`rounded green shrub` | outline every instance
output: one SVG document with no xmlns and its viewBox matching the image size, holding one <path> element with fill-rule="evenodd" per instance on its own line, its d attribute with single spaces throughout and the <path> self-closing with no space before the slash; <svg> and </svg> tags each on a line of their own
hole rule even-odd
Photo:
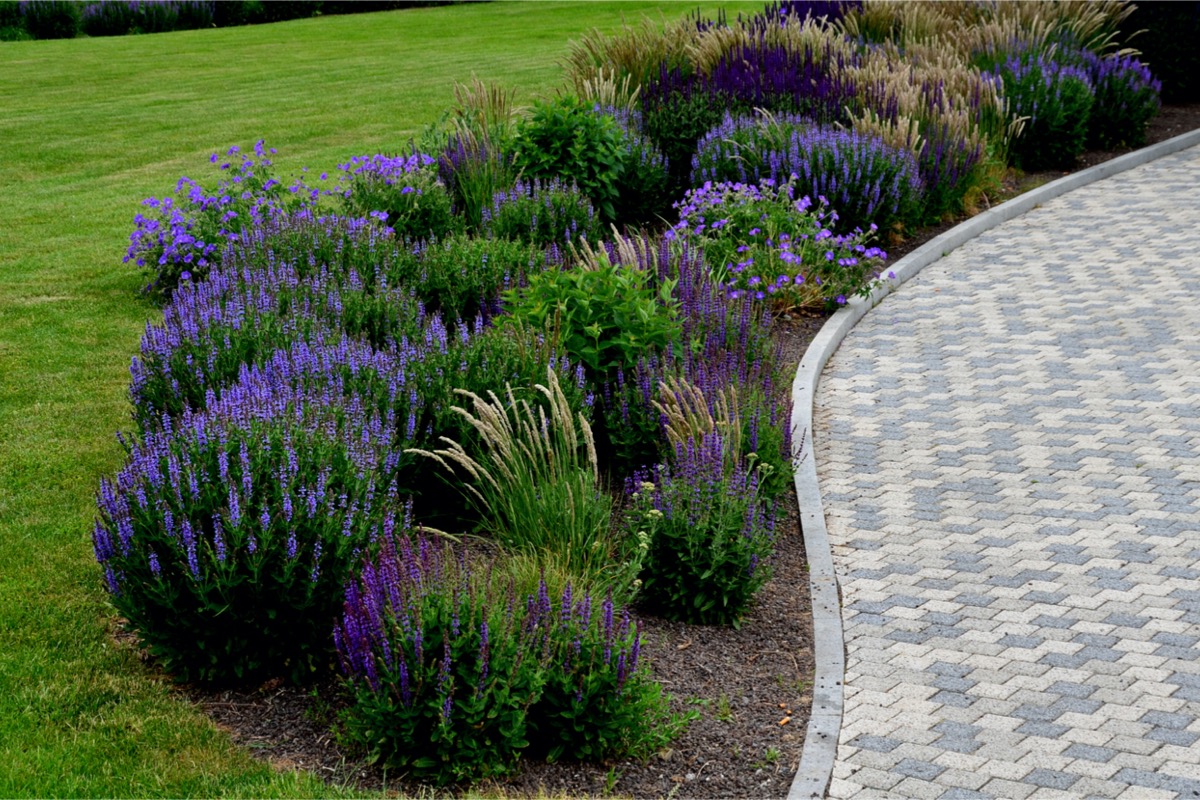
<svg viewBox="0 0 1200 800">
<path fill-rule="evenodd" d="M 616 121 L 572 96 L 564 96 L 553 100 L 536 102 L 529 118 L 519 122 L 513 146 L 515 164 L 525 177 L 573 183 L 588 197 L 606 223 L 615 221 L 619 182 L 624 163 L 622 132 Z"/>
<path fill-rule="evenodd" d="M 509 292 L 505 295 L 509 319 L 539 330 L 552 330 L 568 356 L 585 367 L 594 379 L 600 380 L 621 370 L 632 371 L 640 359 L 680 342 L 682 332 L 678 302 L 672 293 L 676 281 L 662 278 L 650 271 L 614 262 L 602 255 L 594 268 L 549 270 L 531 277 L 527 287 Z"/>
</svg>

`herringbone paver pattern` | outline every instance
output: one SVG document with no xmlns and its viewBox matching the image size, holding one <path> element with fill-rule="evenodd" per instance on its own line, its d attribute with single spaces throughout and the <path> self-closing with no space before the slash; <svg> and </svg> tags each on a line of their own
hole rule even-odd
<svg viewBox="0 0 1200 800">
<path fill-rule="evenodd" d="M 950 797 L 1200 797 L 1200 148 L 1192 148 L 1066 195 L 979 237 L 927 269 L 859 322 L 827 366 L 817 395 L 814 442 L 828 525 L 842 589 L 847 651 L 846 709 L 830 796 Z"/>
</svg>

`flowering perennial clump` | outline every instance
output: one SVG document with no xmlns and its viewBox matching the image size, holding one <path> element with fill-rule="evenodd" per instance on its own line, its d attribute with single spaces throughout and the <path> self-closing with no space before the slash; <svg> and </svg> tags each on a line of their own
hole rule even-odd
<svg viewBox="0 0 1200 800">
<path fill-rule="evenodd" d="M 344 719 L 348 736 L 384 763 L 410 771 L 416 777 L 440 784 L 501 774 L 511 769 L 519 755 L 528 750 L 531 728 L 542 743 L 535 753 L 546 757 L 599 758 L 644 753 L 664 736 L 660 726 L 667 718 L 659 688 L 649 680 L 639 657 L 641 642 L 637 625 L 626 611 L 566 587 L 561 598 L 551 599 L 543 580 L 532 594 L 520 595 L 512 582 L 477 566 L 470 556 L 419 536 L 382 537 L 379 555 L 363 564 L 361 578 L 347 587 L 342 619 L 334 633 L 343 670 L 351 685 L 353 704 Z"/>
<path fill-rule="evenodd" d="M 262 380 L 230 393 L 200 414 L 187 414 L 129 446 L 129 460 L 114 480 L 101 482 L 93 544 L 114 605 L 136 630 L 143 643 L 178 679 L 220 683 L 246 682 L 281 675 L 300 681 L 328 668 L 331 651 L 328 633 L 356 552 L 367 547 L 374 522 L 396 504 L 393 488 L 377 482 L 378 466 L 386 459 L 378 416 L 364 409 L 323 405 L 321 393 Z"/>
<path fill-rule="evenodd" d="M 482 210 L 482 228 L 488 235 L 547 247 L 552 245 L 562 249 L 581 240 L 600 241 L 603 229 L 591 201 L 574 184 L 566 184 L 556 178 L 548 180 L 518 181 L 511 189 L 499 192 L 493 196 L 491 206 Z"/>
<path fill-rule="evenodd" d="M 346 213 L 356 217 L 366 217 L 374 212 L 383 212 L 387 225 L 394 229 L 398 238 L 424 239 L 440 238 L 462 228 L 461 218 L 454 216 L 450 194 L 437 176 L 435 158 L 424 153 L 415 152 L 407 156 L 390 156 L 381 154 L 353 157 L 338 166 L 340 173 L 336 186 L 328 191 L 341 199 Z"/>
<path fill-rule="evenodd" d="M 1095 147 L 1110 148 L 1121 146 L 1137 147 L 1145 143 L 1146 127 L 1151 118 L 1157 114 L 1161 106 L 1160 95 L 1163 86 L 1151 73 L 1147 66 L 1134 57 L 1116 54 L 1102 56 L 1083 50 L 1082 57 L 1095 93 L 1095 101 L 1092 107 L 1088 127 L 1088 144 Z"/>
<path fill-rule="evenodd" d="M 668 233 L 669 238 L 686 241 L 703 249 L 717 280 L 724 285 L 733 299 L 744 295 L 786 306 L 843 305 L 851 295 L 867 293 L 887 253 L 878 248 L 866 246 L 867 235 L 860 230 L 850 234 L 835 234 L 832 230 L 839 218 L 822 196 L 816 206 L 808 196 L 796 197 L 792 182 L 777 187 L 769 178 L 756 185 L 737 183 L 709 183 L 688 193 L 679 205 L 680 220 Z"/>
<path fill-rule="evenodd" d="M 1012 54 L 994 69 L 1004 84 L 1004 93 L 1010 104 L 1010 110 L 1014 115 L 1027 118 L 1022 134 L 1013 141 L 1011 155 L 1013 162 L 1024 170 L 1062 169 L 1072 167 L 1085 148 L 1090 114 L 1094 101 L 1094 89 L 1091 77 L 1085 69 L 1038 52 L 1018 43 Z"/>
<path fill-rule="evenodd" d="M 631 503 L 630 521 L 648 546 L 643 575 L 643 601 L 667 618 L 702 624 L 737 624 L 757 591 L 767 581 L 774 542 L 774 504 L 764 502 L 759 493 L 759 475 L 752 458 L 742 458 L 731 451 L 727 439 L 716 431 L 676 443 L 673 459 L 629 480 L 627 487 Z"/>
<path fill-rule="evenodd" d="M 238 146 L 232 146 L 223 154 L 213 153 L 209 159 L 223 174 L 215 189 L 210 191 L 197 181 L 183 176 L 176 185 L 174 196 L 147 199 L 142 202 L 151 211 L 134 215 L 135 226 L 124 261 L 146 269 L 154 276 L 144 291 L 160 301 L 167 301 L 179 283 L 203 278 L 218 261 L 227 243 L 237 240 L 239 233 L 273 218 L 311 206 L 320 196 L 319 190 L 310 190 L 299 181 L 288 188 L 271 174 L 273 148 L 268 149 L 261 139 L 254 145 L 253 154 L 243 153 Z"/>
<path fill-rule="evenodd" d="M 796 115 L 757 118 L 728 116 L 700 140 L 693 162 L 692 184 L 731 182 L 756 184 L 767 178 L 777 184 L 793 183 L 798 194 L 826 197 L 846 227 L 885 226 L 894 220 L 914 220 L 920 205 L 923 188 L 916 160 L 910 151 L 888 145 L 880 137 L 813 124 L 808 118 Z"/>
</svg>

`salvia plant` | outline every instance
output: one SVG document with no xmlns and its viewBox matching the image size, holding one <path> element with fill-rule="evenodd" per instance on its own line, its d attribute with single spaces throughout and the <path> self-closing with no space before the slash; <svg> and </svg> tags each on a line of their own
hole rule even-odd
<svg viewBox="0 0 1200 800">
<path fill-rule="evenodd" d="M 198 410 L 238 380 L 243 369 L 264 363 L 277 351 L 298 344 L 338 344 L 344 337 L 393 355 L 398 369 L 415 358 L 425 340 L 447 340 L 446 326 L 438 315 L 428 315 L 404 289 L 370 288 L 354 272 L 340 280 L 328 268 L 302 280 L 293 265 L 284 261 L 272 269 L 219 270 L 203 283 L 182 287 L 165 311 L 162 323 L 148 323 L 139 354 L 131 366 L 131 394 L 135 420 L 142 431 L 157 427 L 163 417 L 176 417 L 186 409 Z"/>
<path fill-rule="evenodd" d="M 482 390 L 511 381 L 520 397 L 534 396 L 533 385 L 544 378 L 547 363 L 559 372 L 573 408 L 589 408 L 583 369 L 556 355 L 552 344 L 525 330 L 493 330 L 478 317 L 473 323 L 444 323 L 439 314 L 425 315 L 382 292 L 374 295 L 387 310 L 402 309 L 398 317 L 416 330 L 376 345 L 320 322 L 322 303 L 335 312 L 345 296 L 336 290 L 291 305 L 296 317 L 275 315 L 276 305 L 267 304 L 268 312 L 245 320 L 229 313 L 245 307 L 237 301 L 214 313 L 188 307 L 182 321 L 174 315 L 193 292 L 185 288 L 170 310 L 164 327 L 148 330 L 141 359 L 134 364 L 133 400 L 135 417 L 144 433 L 168 428 L 182 415 L 209 408 L 245 391 L 248 385 L 264 383 L 307 393 L 325 407 L 369 410 L 374 420 L 368 432 L 372 441 L 390 448 L 391 457 L 380 467 L 402 496 L 416 497 L 421 514 L 458 516 L 458 503 L 429 470 L 417 468 L 406 448 L 431 446 L 444 435 L 473 443 L 473 430 L 454 410 L 454 389 Z M 197 293 L 220 282 L 219 274 L 197 288 Z M 207 326 L 201 317 L 212 314 Z"/>
<path fill-rule="evenodd" d="M 202 0 L 101 0 L 84 5 L 81 14 L 81 28 L 89 36 L 116 36 L 208 28 L 213 26 L 215 3 Z"/>
<path fill-rule="evenodd" d="M 676 197 L 689 186 L 690 166 L 698 140 L 721 121 L 724 110 L 720 100 L 707 92 L 703 84 L 692 73 L 678 66 L 669 67 L 664 63 L 658 76 L 644 85 L 641 95 L 642 130 L 662 152 L 668 163 L 672 194 Z"/>
<path fill-rule="evenodd" d="M 760 302 L 745 294 L 735 297 L 713 279 L 700 250 L 679 240 L 622 239 L 604 244 L 608 263 L 625 263 L 658 275 L 659 281 L 672 283 L 672 300 L 679 305 L 680 341 L 648 354 L 608 375 L 595 392 L 597 445 L 601 462 L 608 471 L 621 476 L 662 460 L 670 451 L 664 415 L 657 404 L 662 398 L 658 389 L 665 381 L 684 379 L 715 400 L 730 390 L 739 393 L 739 418 L 747 434 L 741 439 L 746 453 L 757 450 L 773 477 L 763 487 L 772 497 L 790 485 L 790 439 L 785 420 L 791 415 L 786 398 L 774 389 L 787 379 L 777 372 L 778 356 L 770 335 L 771 319 Z"/>
<path fill-rule="evenodd" d="M 387 455 L 379 447 L 378 420 L 364 410 L 323 405 L 321 395 L 297 391 L 270 381 L 259 381 L 234 390 L 201 414 L 190 414 L 129 446 L 129 460 L 113 481 L 101 482 L 93 543 L 113 604 L 148 649 L 178 679 L 217 683 L 245 683 L 279 675 L 301 682 L 330 667 L 332 652 L 328 632 L 339 607 L 343 585 L 380 518 L 397 512 L 394 494 L 374 478 Z"/>
<path fill-rule="evenodd" d="M 1082 50 L 1081 57 L 1095 91 L 1095 100 L 1089 117 L 1087 141 L 1089 146 L 1106 149 L 1123 146 L 1138 147 L 1145 143 L 1147 125 L 1161 108 L 1160 95 L 1162 85 L 1151 73 L 1148 67 L 1135 57 L 1116 54 L 1101 56 Z"/>
<path fill-rule="evenodd" d="M 526 283 L 530 277 L 558 264 L 559 259 L 540 246 L 502 238 L 483 238 L 457 234 L 437 242 L 419 243 L 411 249 L 413 257 L 392 273 L 411 290 L 429 312 L 439 312 L 448 317 L 472 318 L 478 314 L 493 315 L 500 310 L 500 299 L 503 292 Z"/>
<path fill-rule="evenodd" d="M 342 620 L 333 633 L 352 701 L 342 718 L 346 736 L 380 763 L 404 769 L 417 778 L 439 784 L 474 780 L 508 772 L 528 747 L 532 727 L 550 747 L 537 753 L 550 758 L 641 755 L 670 736 L 664 698 L 646 674 L 637 625 L 625 610 L 567 587 L 560 598 L 552 600 L 543 581 L 534 595 L 518 596 L 514 586 L 479 568 L 468 555 L 420 536 L 382 538 L 379 554 L 363 565 L 360 579 L 347 585 Z"/>
<path fill-rule="evenodd" d="M 915 221 L 924 189 L 913 153 L 884 143 L 879 137 L 813 124 L 802 116 L 778 116 L 727 118 L 700 140 L 693 162 L 693 185 L 699 186 L 707 182 L 735 182 L 756 184 L 767 178 L 779 185 L 791 182 L 797 192 L 811 197 L 824 196 L 836 210 L 844 227 L 886 226 L 895 221 Z"/>
<path fill-rule="evenodd" d="M 556 179 L 544 181 L 535 179 L 528 182 L 520 180 L 509 190 L 499 192 L 493 196 L 490 206 L 482 210 L 482 229 L 487 235 L 547 247 L 565 248 L 582 240 L 599 241 L 603 230 L 601 221 L 588 197 L 575 186 Z"/>
<path fill-rule="evenodd" d="M 868 294 L 872 280 L 878 277 L 886 252 L 865 243 L 873 228 L 866 235 L 860 230 L 845 235 L 833 232 L 838 216 L 821 197 L 817 205 L 807 196 L 797 197 L 791 183 L 776 186 L 769 178 L 756 185 L 736 183 L 709 183 L 688 193 L 678 205 L 681 220 L 667 232 L 670 239 L 687 242 L 702 249 L 717 279 L 734 298 L 746 295 L 781 306 L 840 306 L 855 294 Z"/>
<path fill-rule="evenodd" d="M 353 157 L 337 166 L 340 173 L 338 183 L 331 191 L 341 199 L 346 215 L 353 217 L 367 217 L 373 212 L 384 212 L 387 223 L 400 239 L 424 240 L 444 237 L 461 228 L 461 218 L 454 215 L 450 195 L 437 177 L 435 158 L 423 153 L 415 152 L 406 156 L 373 155 Z"/>
<path fill-rule="evenodd" d="M 668 213 L 672 199 L 669 165 L 666 158 L 650 138 L 641 133 L 641 115 L 639 111 L 622 108 L 608 107 L 602 111 L 616 121 L 621 131 L 622 165 L 616 188 L 615 221 L 618 225 L 635 225 L 653 222 Z"/>
<path fill-rule="evenodd" d="M 839 57 L 828 44 L 821 52 L 809 47 L 800 50 L 767 41 L 760 26 L 759 32 L 723 55 L 702 80 L 705 90 L 712 96 L 726 99 L 725 107 L 731 106 L 746 114 L 760 108 L 775 112 L 796 114 L 821 123 L 833 124 L 847 120 L 847 109 L 855 105 L 856 87 L 838 67 Z"/>
<path fill-rule="evenodd" d="M 767 19 L 777 18 L 781 20 L 791 17 L 800 20 L 811 19 L 824 19 L 830 23 L 836 22 L 846 15 L 860 9 L 863 4 L 860 0 L 772 0 L 761 14 Z"/>
<path fill-rule="evenodd" d="M 676 443 L 674 457 L 653 470 L 630 478 L 627 485 L 630 503 L 626 518 L 632 534 L 647 543 L 642 579 L 641 603 L 667 618 L 701 624 L 739 624 L 757 591 L 769 577 L 774 538 L 774 506 L 760 498 L 754 459 L 731 458 L 729 442 L 717 431 Z"/>
<path fill-rule="evenodd" d="M 1094 91 L 1090 75 L 1082 68 L 1057 60 L 1055 56 L 1041 54 L 1017 44 L 1009 58 L 996 67 L 996 74 L 1003 80 L 1005 97 L 1009 100 L 1010 114 L 1027 118 L 1022 133 L 1012 143 L 1010 157 L 1014 164 L 1024 170 L 1064 169 L 1073 166 L 1086 146 L 1089 120 L 1094 101 Z"/>
</svg>

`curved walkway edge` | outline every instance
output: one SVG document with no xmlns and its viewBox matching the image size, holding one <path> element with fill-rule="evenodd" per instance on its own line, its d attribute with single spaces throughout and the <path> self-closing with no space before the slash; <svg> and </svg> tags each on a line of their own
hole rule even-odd
<svg viewBox="0 0 1200 800">
<path fill-rule="evenodd" d="M 1199 129 L 1117 158 L 1041 186 L 978 215 L 940 235 L 892 265 L 895 279 L 878 287 L 868 298 L 854 298 L 826 322 L 801 359 L 792 387 L 793 411 L 791 422 L 794 438 L 795 486 L 808 561 L 814 633 L 815 672 L 812 707 L 798 770 L 788 794 L 788 800 L 824 797 L 831 780 L 841 730 L 844 702 L 845 647 L 839 592 L 811 440 L 814 400 L 822 369 L 849 332 L 868 311 L 920 271 L 973 238 L 1060 195 L 1199 144 Z"/>
</svg>

